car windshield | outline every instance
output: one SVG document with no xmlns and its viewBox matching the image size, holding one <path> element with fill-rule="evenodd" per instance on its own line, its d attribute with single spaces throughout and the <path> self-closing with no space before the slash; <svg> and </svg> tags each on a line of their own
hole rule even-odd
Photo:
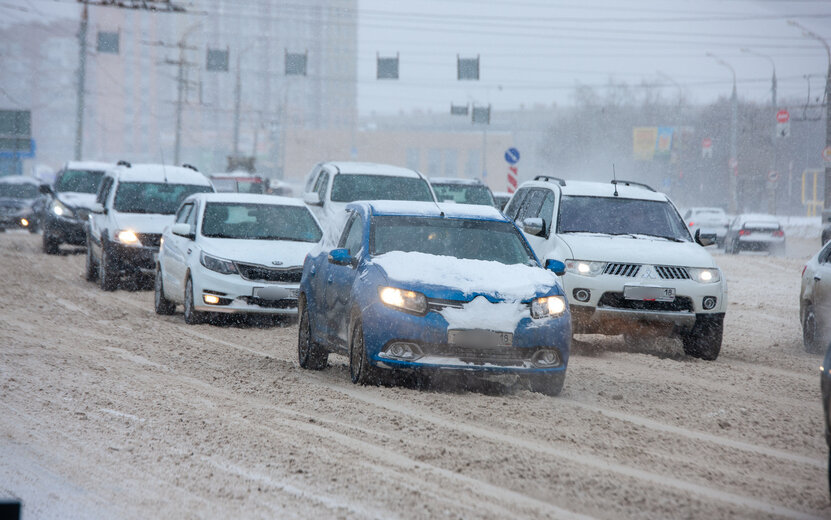
<svg viewBox="0 0 831 520">
<path fill-rule="evenodd" d="M 690 235 L 679 215 L 669 202 L 622 198 L 579 196 L 564 196 L 561 199 L 558 222 L 558 233 L 568 233 L 583 232 L 616 235 L 645 235 L 662 237 L 672 240 L 691 241 Z"/>
<path fill-rule="evenodd" d="M 225 203 L 211 202 L 206 205 L 202 225 L 202 235 L 214 238 L 242 239 L 284 240 L 307 242 L 318 242 L 322 237 L 322 231 L 307 208 L 299 206 L 286 206 L 271 204 L 239 203 Z"/>
<path fill-rule="evenodd" d="M 351 174 L 339 174 L 334 176 L 331 195 L 331 200 L 337 202 L 350 202 L 358 200 L 393 200 L 430 201 L 434 200 L 428 183 L 423 178 L 417 178 L 394 176 Z"/>
<path fill-rule="evenodd" d="M 516 229 L 511 223 L 467 219 L 424 217 L 380 216 L 372 218 L 371 250 L 373 255 L 378 255 L 393 251 L 418 252 L 467 259 L 488 260 L 510 265 L 536 263 L 533 255 Z"/>
<path fill-rule="evenodd" d="M 476 204 L 494 206 L 494 199 L 490 190 L 485 185 L 470 185 L 447 183 L 449 184 L 439 184 L 433 183 L 432 186 L 438 200 L 441 201 L 452 201 L 457 203 L 470 204 Z"/>
<path fill-rule="evenodd" d="M 0 197 L 18 199 L 32 199 L 39 196 L 39 189 L 37 185 L 26 183 L 0 183 Z"/>
<path fill-rule="evenodd" d="M 213 192 L 212 187 L 201 185 L 136 182 L 119 183 L 114 202 L 114 209 L 120 212 L 129 213 L 174 214 L 182 200 L 193 193 L 208 192 Z"/>
<path fill-rule="evenodd" d="M 62 192 L 97 193 L 101 181 L 104 175 L 104 171 L 90 170 L 66 170 L 59 178 L 54 187 L 56 192 Z"/>
</svg>

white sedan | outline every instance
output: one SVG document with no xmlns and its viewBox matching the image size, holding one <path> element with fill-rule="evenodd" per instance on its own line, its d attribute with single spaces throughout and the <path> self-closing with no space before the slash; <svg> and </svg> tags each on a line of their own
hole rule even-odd
<svg viewBox="0 0 831 520">
<path fill-rule="evenodd" d="M 156 265 L 155 286 L 155 310 L 159 315 L 172 314 L 177 304 L 183 304 L 185 321 L 190 324 L 204 322 L 211 313 L 251 313 L 281 315 L 296 315 L 298 290 L 304 258 L 322 238 L 322 231 L 315 217 L 300 200 L 276 196 L 232 193 L 199 193 L 185 199 L 176 213 L 175 223 L 164 231 Z"/>
<path fill-rule="evenodd" d="M 806 351 L 814 353 L 821 353 L 827 349 L 831 343 L 831 242 L 824 245 L 804 266 L 802 274 L 800 296 L 800 315 L 803 331 L 803 343 Z"/>
</svg>

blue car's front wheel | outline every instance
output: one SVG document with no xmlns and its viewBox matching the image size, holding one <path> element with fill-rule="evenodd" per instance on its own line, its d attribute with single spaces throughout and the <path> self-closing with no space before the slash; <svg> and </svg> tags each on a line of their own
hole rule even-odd
<svg viewBox="0 0 831 520">
<path fill-rule="evenodd" d="M 550 396 L 556 396 L 560 394 L 564 385 L 565 375 L 565 371 L 560 372 L 529 375 L 529 380 L 531 391 Z"/>
<path fill-rule="evenodd" d="M 301 368 L 315 370 L 322 370 L 327 366 L 328 358 L 328 352 L 312 339 L 311 326 L 308 310 L 304 300 L 301 298 L 299 312 L 300 310 L 298 341 L 298 360 Z"/>
<path fill-rule="evenodd" d="M 371 364 L 367 358 L 361 321 L 357 319 L 352 328 L 352 333 L 349 348 L 349 367 L 351 379 L 353 383 L 362 385 L 371 384 L 378 384 L 379 380 L 379 369 Z"/>
</svg>

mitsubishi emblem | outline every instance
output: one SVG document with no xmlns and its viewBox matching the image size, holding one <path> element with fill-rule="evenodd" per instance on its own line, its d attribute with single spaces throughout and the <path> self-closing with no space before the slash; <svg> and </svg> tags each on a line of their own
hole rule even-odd
<svg viewBox="0 0 831 520">
<path fill-rule="evenodd" d="M 644 278 L 652 279 L 656 278 L 656 276 L 651 267 L 646 267 L 641 277 Z"/>
</svg>

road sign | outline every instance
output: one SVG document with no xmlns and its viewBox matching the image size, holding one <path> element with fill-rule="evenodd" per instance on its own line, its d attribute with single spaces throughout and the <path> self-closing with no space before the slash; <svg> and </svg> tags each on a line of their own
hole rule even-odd
<svg viewBox="0 0 831 520">
<path fill-rule="evenodd" d="M 505 159 L 508 163 L 512 165 L 517 163 L 520 159 L 520 155 L 519 151 L 515 148 L 511 147 L 506 151 L 504 155 Z"/>
<path fill-rule="evenodd" d="M 823 150 L 822 154 L 823 160 L 826 162 L 831 162 L 831 147 L 827 147 Z"/>
<path fill-rule="evenodd" d="M 785 138 L 790 136 L 790 116 L 788 111 L 784 109 L 777 111 L 776 118 L 776 136 L 780 138 Z"/>
<path fill-rule="evenodd" d="M 783 109 L 777 112 L 776 117 L 777 123 L 788 123 L 790 118 L 789 113 L 787 110 Z"/>
<path fill-rule="evenodd" d="M 712 144 L 712 139 L 708 137 L 702 139 L 702 158 L 711 158 L 713 153 Z"/>
<path fill-rule="evenodd" d="M 773 183 L 777 181 L 778 179 L 778 172 L 774 170 L 771 170 L 768 174 L 768 180 Z"/>
</svg>

